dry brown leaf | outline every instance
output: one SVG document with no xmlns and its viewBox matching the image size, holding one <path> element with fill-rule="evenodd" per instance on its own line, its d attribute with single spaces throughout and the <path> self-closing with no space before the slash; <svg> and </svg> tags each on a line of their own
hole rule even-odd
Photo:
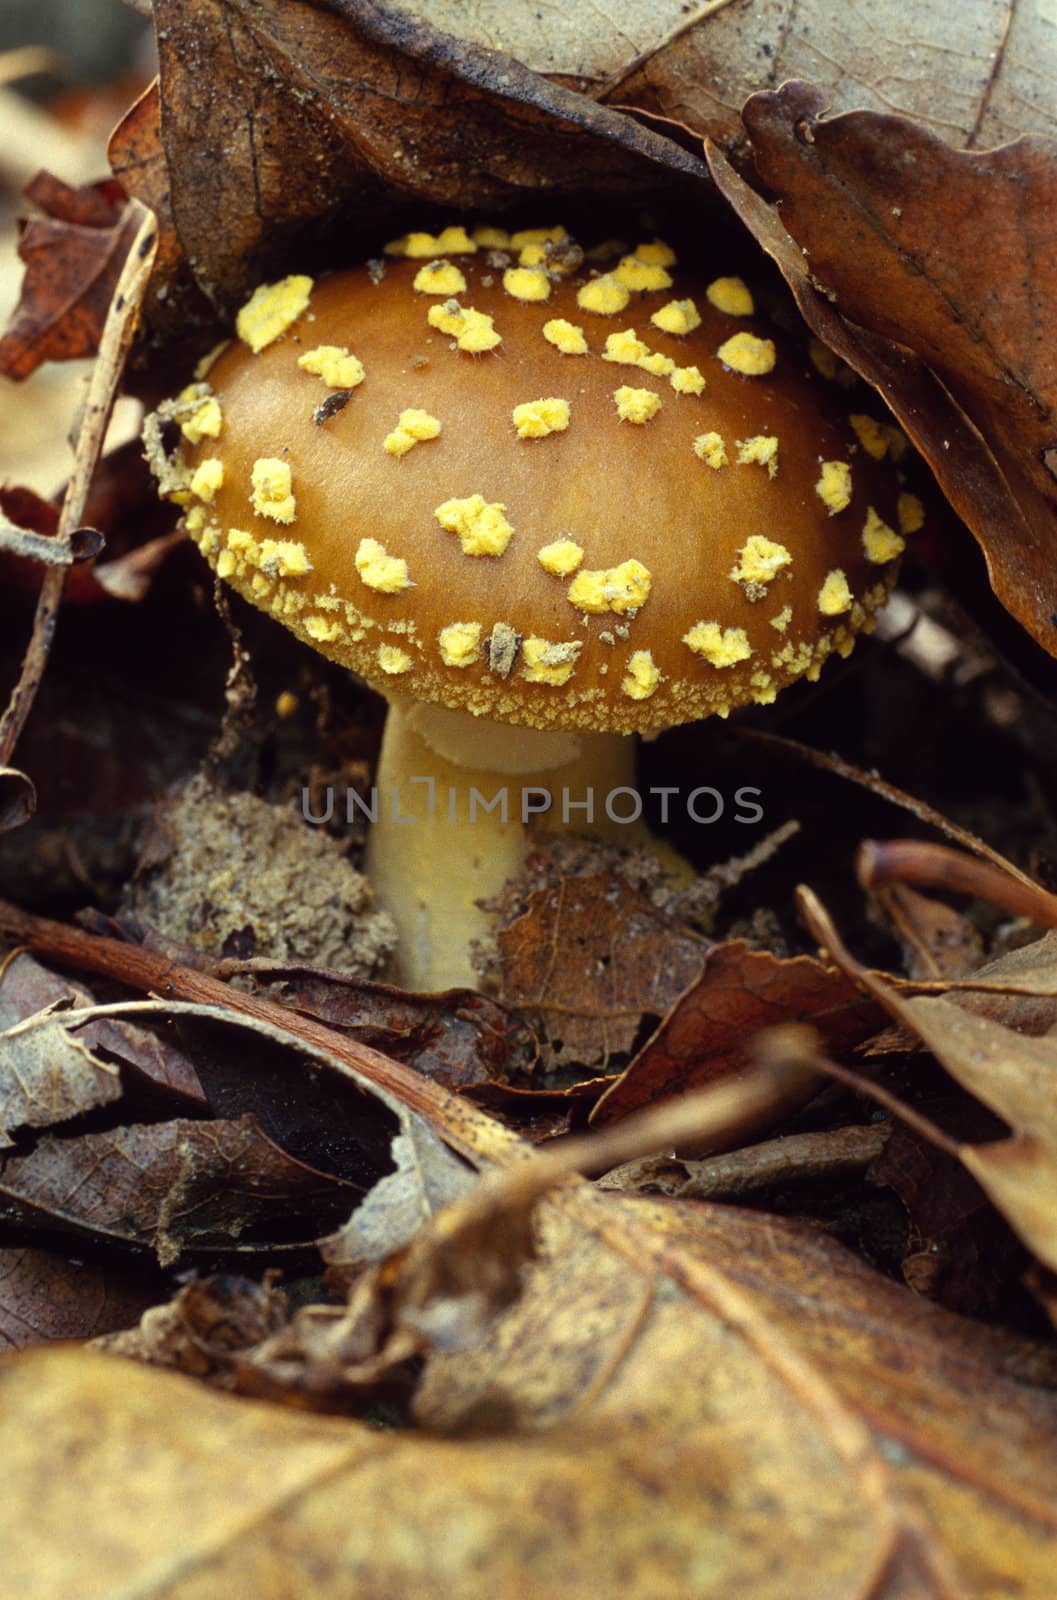
<svg viewBox="0 0 1057 1600">
<path fill-rule="evenodd" d="M 148 1274 L 120 1271 L 111 1263 L 105 1268 L 53 1252 L 27 1248 L 0 1248 L 0 1350 L 13 1349 L 60 1339 L 89 1339 L 133 1326 L 158 1295 Z"/>
<path fill-rule="evenodd" d="M 908 349 L 941 384 L 924 409 L 906 391 L 907 375 L 858 358 L 853 364 L 877 385 L 932 468 L 950 503 L 981 542 L 997 596 L 1051 654 L 1057 654 L 1057 587 L 1054 583 L 1054 514 L 1057 507 L 1057 364 L 1050 330 L 1057 314 L 1057 275 L 1048 220 L 1057 207 L 1057 147 L 1044 139 L 1024 138 L 991 152 L 958 152 L 914 122 L 868 111 L 824 117 L 825 97 L 813 86 L 794 83 L 750 99 L 743 113 L 760 179 L 780 201 L 782 226 L 807 256 L 811 278 L 838 302 L 841 315 L 891 346 L 890 360 L 903 369 Z"/>
<path fill-rule="evenodd" d="M 810 77 L 823 89 L 835 110 L 865 107 L 913 116 L 955 144 L 987 147 L 1028 131 L 1057 132 L 1051 88 L 1057 73 L 1057 45 L 1044 3 L 1009 5 L 1003 0 L 967 0 L 955 7 L 938 7 L 924 0 L 846 0 L 838 7 L 824 0 L 801 0 L 790 8 L 763 0 L 622 0 L 619 15 L 588 6 L 544 7 L 532 0 L 430 0 L 403 0 L 404 10 L 458 36 L 515 55 L 530 67 L 613 103 L 644 108 L 725 141 L 737 141 L 742 134 L 738 113 L 748 94 L 795 77 Z"/>
<path fill-rule="evenodd" d="M 970 1014 L 951 999 L 926 997 L 904 998 L 881 976 L 857 963 L 843 944 L 829 916 L 809 889 L 798 891 L 801 914 L 838 967 L 878 1001 L 899 1022 L 927 1046 L 955 1080 L 1011 1126 L 1012 1136 L 986 1144 L 960 1144 L 956 1153 L 1027 1246 L 1051 1270 L 1057 1267 L 1057 1037 L 1026 1038 L 983 1016 Z"/>
<path fill-rule="evenodd" d="M 201 286 L 217 306 L 230 310 L 259 279 L 284 267 L 299 250 L 306 269 L 350 248 L 349 226 L 364 234 L 386 225 L 394 204 L 417 200 L 460 209 L 498 207 L 545 189 L 551 197 L 573 189 L 618 195 L 704 175 L 703 162 L 629 119 L 537 77 L 523 66 L 447 36 L 385 5 L 346 0 L 339 6 L 271 0 L 156 0 L 161 92 L 161 126 L 176 234 Z M 150 130 L 150 105 L 145 103 L 112 150 L 124 184 L 164 216 Z"/>
<path fill-rule="evenodd" d="M 50 174 L 42 173 L 27 187 L 27 196 L 45 215 L 25 222 L 18 251 L 28 267 L 21 301 L 8 331 L 0 341 L 0 373 L 15 380 L 27 377 L 41 362 L 95 355 L 116 286 L 143 214 L 124 205 L 120 187 L 112 181 L 74 190 Z"/>
<path fill-rule="evenodd" d="M 186 1249 L 219 1248 L 240 1243 L 263 1250 L 291 1239 L 310 1240 L 331 1226 L 355 1200 L 357 1187 L 300 1164 L 266 1138 L 251 1115 L 236 1120 L 200 1122 L 183 1119 L 67 1138 L 44 1137 L 26 1154 L 0 1159 L 0 1190 L 6 1215 L 25 1229 L 70 1231 L 104 1241 L 147 1246 L 164 1266 L 172 1265 Z"/>
<path fill-rule="evenodd" d="M 742 941 L 732 941 L 709 950 L 704 971 L 670 1011 L 657 1030 L 617 1081 L 607 1089 L 592 1114 L 593 1123 L 604 1126 L 659 1100 L 745 1073 L 749 1063 L 749 1043 L 755 1031 L 784 1022 L 811 1021 L 837 1054 L 861 1041 L 877 1028 L 878 1012 L 844 976 L 808 957 L 784 959 L 751 948 Z M 772 1102 L 749 1121 L 727 1130 L 728 1138 L 743 1141 L 803 1103 L 818 1089 L 818 1078 L 807 1073 L 778 1087 Z"/>
<path fill-rule="evenodd" d="M 709 946 L 703 938 L 674 923 L 615 872 L 563 877 L 556 886 L 531 893 L 525 913 L 497 934 L 504 1001 L 525 1013 L 541 1038 L 546 1066 L 574 1063 L 605 1068 L 612 1057 L 629 1053 L 646 1017 L 660 1017 L 700 972 Z"/>
<path fill-rule="evenodd" d="M 12 1134 L 21 1128 L 42 1128 L 67 1121 L 92 1109 L 118 1100 L 123 1092 L 118 1068 L 94 1054 L 87 1043 L 66 1027 L 60 1016 L 43 1013 L 7 1028 L 0 1036 L 0 1149 L 13 1146 Z"/>
<path fill-rule="evenodd" d="M 473 1353 L 430 1358 L 415 1406 L 423 1431 L 392 1432 L 216 1394 L 186 1379 L 75 1351 L 38 1352 L 0 1365 L 0 1447 L 11 1478 L 0 1511 L 7 1582 L 34 1600 L 98 1600 L 148 1587 L 180 1600 L 226 1593 L 346 1595 L 351 1571 L 359 1597 L 563 1597 L 692 1595 L 709 1600 L 746 1592 L 756 1600 L 850 1600 L 1002 1593 L 1020 1600 L 1049 1600 L 1057 1543 L 1052 1445 L 1057 1399 L 1021 1380 L 1034 1352 L 935 1308 L 878 1277 L 828 1239 L 792 1223 L 705 1206 L 663 1206 L 591 1194 L 580 1184 L 545 1209 L 540 1257 L 521 1298 Z"/>
</svg>

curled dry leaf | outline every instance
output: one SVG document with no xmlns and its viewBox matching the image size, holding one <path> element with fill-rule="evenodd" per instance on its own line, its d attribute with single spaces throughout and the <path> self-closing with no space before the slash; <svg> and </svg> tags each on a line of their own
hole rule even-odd
<svg viewBox="0 0 1057 1600">
<path fill-rule="evenodd" d="M 12 1133 L 21 1128 L 42 1128 L 61 1123 L 121 1098 L 122 1088 L 118 1068 L 93 1053 L 86 1043 L 67 1027 L 61 1017 L 45 1013 L 9 1027 L 0 1036 L 0 1149 L 13 1145 Z"/>
<path fill-rule="evenodd" d="M 457 36 L 513 54 L 533 69 L 608 102 L 655 112 L 727 143 L 743 137 L 739 111 L 748 94 L 795 77 L 812 77 L 836 110 L 865 107 L 911 115 L 955 144 L 988 146 L 1028 131 L 1057 132 L 1050 88 L 1057 74 L 1057 45 L 1043 5 L 1008 5 L 991 0 L 968 0 L 956 7 L 939 8 L 923 0 L 853 0 L 836 8 L 825 0 L 800 0 L 792 7 L 774 6 L 766 0 L 696 0 L 622 0 L 618 25 L 592 7 L 541 8 L 537 0 L 447 0 L 403 0 L 403 9 Z"/>
<path fill-rule="evenodd" d="M 118 280 L 143 215 L 134 207 L 126 207 L 121 186 L 111 181 L 74 190 L 48 173 L 42 173 L 27 187 L 26 196 L 45 214 L 25 222 L 18 251 L 28 267 L 20 304 L 7 332 L 0 341 L 0 373 L 12 379 L 24 379 L 44 361 L 90 356 L 96 352 Z"/>
<path fill-rule="evenodd" d="M 1020 1380 L 1024 1346 L 968 1324 L 879 1278 L 829 1239 L 791 1223 L 716 1206 L 674 1207 L 586 1194 L 580 1186 L 542 1219 L 539 1258 L 520 1299 L 472 1354 L 430 1357 L 416 1401 L 420 1430 L 385 1432 L 361 1423 L 218 1395 L 182 1377 L 69 1350 L 32 1353 L 0 1367 L 0 1447 L 11 1477 L 0 1510 L 6 1574 L 14 1592 L 91 1600 L 152 1585 L 179 1600 L 210 1591 L 347 1595 L 350 1570 L 365 1600 L 391 1594 L 525 1600 L 560 1586 L 563 1597 L 689 1595 L 712 1600 L 742 1592 L 760 1600 L 920 1594 L 950 1600 L 981 1592 L 1044 1600 L 1057 1556 L 1052 1447 L 1055 1396 Z"/>
<path fill-rule="evenodd" d="M 985 1144 L 959 1144 L 956 1154 L 1031 1251 L 1052 1271 L 1057 1265 L 1057 1038 L 1026 1038 L 985 1017 L 971 1014 L 947 997 L 904 998 L 882 976 L 858 964 L 846 948 L 827 913 L 812 892 L 802 887 L 797 898 L 805 922 L 836 964 L 928 1048 L 959 1084 L 1011 1125 L 1011 1136 Z"/>
<path fill-rule="evenodd" d="M 172 1265 L 187 1248 L 229 1248 L 249 1233 L 261 1250 L 293 1238 L 310 1240 L 332 1225 L 359 1193 L 353 1185 L 303 1166 L 268 1140 L 252 1116 L 232 1121 L 197 1122 L 184 1119 L 65 1138 L 44 1137 L 27 1156 L 12 1155 L 0 1160 L 0 1190 L 6 1215 L 28 1229 L 71 1231 L 100 1240 L 150 1247 L 163 1267 Z"/>
<path fill-rule="evenodd" d="M 595 1125 L 606 1125 L 659 1100 L 745 1073 L 750 1059 L 748 1044 L 756 1031 L 783 1022 L 812 1022 L 836 1053 L 859 1043 L 877 1028 L 878 1011 L 844 975 L 808 957 L 780 959 L 764 951 L 755 951 L 742 941 L 732 941 L 709 950 L 703 972 L 676 1004 L 622 1075 L 606 1091 L 591 1115 Z M 820 1085 L 816 1075 L 800 1074 L 777 1086 L 769 1104 L 754 1108 L 752 1118 L 726 1131 L 727 1141 L 749 1138 L 810 1098 Z"/>
<path fill-rule="evenodd" d="M 839 352 L 880 390 L 934 471 L 947 499 L 981 542 L 997 597 L 1051 654 L 1057 655 L 1057 585 L 1054 581 L 1054 517 L 1057 510 L 1057 365 L 1051 333 L 1057 313 L 1057 276 L 1049 220 L 1057 206 L 1057 145 L 1031 136 L 988 152 L 956 152 L 929 130 L 907 119 L 867 111 L 824 117 L 825 96 L 809 84 L 789 83 L 776 93 L 752 96 L 743 113 L 759 178 L 781 204 L 780 225 L 808 258 L 797 269 L 838 302 L 841 317 L 870 333 Z M 751 227 L 750 207 L 740 211 Z"/>
<path fill-rule="evenodd" d="M 168 207 L 163 202 L 150 103 L 142 101 L 112 144 L 112 158 L 124 184 L 164 217 L 169 206 L 181 250 L 193 261 L 196 280 L 216 306 L 229 310 L 261 278 L 287 265 L 299 246 L 309 270 L 329 253 L 348 252 L 350 218 L 363 230 L 378 228 L 395 204 L 414 200 L 467 210 L 495 207 L 544 190 L 552 196 L 574 189 L 616 194 L 704 176 L 703 162 L 629 119 L 537 77 L 518 62 L 455 39 L 386 5 L 347 0 L 340 7 L 303 3 L 292 10 L 283 0 L 157 0 L 162 140 L 170 188 Z"/>
<path fill-rule="evenodd" d="M 575 1063 L 605 1067 L 613 1056 L 629 1053 L 646 1017 L 661 1017 L 675 999 L 699 975 L 709 946 L 702 937 L 674 923 L 615 872 L 563 877 L 556 886 L 532 892 L 525 913 L 497 934 L 504 1001 L 526 1013 L 542 1039 L 546 1067 Z"/>
</svg>

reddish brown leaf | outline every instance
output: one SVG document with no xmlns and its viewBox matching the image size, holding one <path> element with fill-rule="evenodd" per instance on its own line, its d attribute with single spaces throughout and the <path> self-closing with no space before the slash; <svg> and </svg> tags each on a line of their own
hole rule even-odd
<svg viewBox="0 0 1057 1600">
<path fill-rule="evenodd" d="M 1047 141 L 1026 137 L 991 152 L 958 152 L 910 120 L 866 111 L 825 119 L 821 94 L 804 83 L 750 98 L 743 112 L 760 178 L 781 201 L 781 223 L 808 258 L 812 279 L 837 299 L 842 316 L 899 350 L 909 349 L 943 385 L 933 404 L 918 406 L 898 376 L 892 381 L 862 358 L 852 363 L 877 385 L 930 464 L 953 507 L 975 534 L 984 550 L 997 596 L 1051 654 L 1057 654 L 1054 518 L 1057 507 L 1057 360 L 1051 331 L 1057 314 L 1057 261 L 1052 248 L 1052 217 L 1057 209 L 1057 153 Z"/>
<path fill-rule="evenodd" d="M 0 373 L 15 380 L 25 378 L 44 361 L 94 356 L 117 282 L 142 219 L 116 204 L 117 184 L 72 189 L 45 173 L 29 186 L 29 194 L 47 213 L 24 223 L 18 251 L 27 268 L 20 303 L 0 344 Z"/>
<path fill-rule="evenodd" d="M 658 1100 L 744 1073 L 749 1065 L 748 1043 L 757 1030 L 787 1022 L 810 1022 L 826 1041 L 829 1052 L 840 1054 L 876 1030 L 881 1010 L 836 970 L 807 957 L 781 959 L 737 941 L 713 947 L 700 978 L 667 1015 L 655 1034 L 602 1098 L 591 1116 L 596 1125 L 615 1121 Z M 741 1131 L 747 1135 L 769 1125 L 814 1094 L 818 1082 L 814 1078 L 793 1081 L 763 1117 L 757 1117 Z"/>
<path fill-rule="evenodd" d="M 548 1064 L 607 1064 L 612 1056 L 630 1052 L 645 1016 L 661 1016 L 701 970 L 707 948 L 704 939 L 673 923 L 616 873 L 563 878 L 556 887 L 538 890 L 529 897 L 527 912 L 498 934 L 504 1001 L 526 1012 L 545 1044 Z"/>
<path fill-rule="evenodd" d="M 132 1327 L 155 1298 L 141 1271 L 135 1278 L 110 1267 L 103 1269 L 50 1252 L 22 1248 L 0 1250 L 0 1350 L 25 1347 L 50 1340 L 91 1338 Z"/>
</svg>

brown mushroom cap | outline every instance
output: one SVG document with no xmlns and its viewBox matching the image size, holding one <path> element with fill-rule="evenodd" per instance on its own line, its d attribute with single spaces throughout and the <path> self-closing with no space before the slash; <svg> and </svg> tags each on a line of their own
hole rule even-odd
<svg viewBox="0 0 1057 1600">
<path fill-rule="evenodd" d="M 383 689 L 515 724 L 628 731 L 670 726 L 760 700 L 849 648 L 889 592 L 901 546 L 895 472 L 875 456 L 885 445 L 885 427 L 869 440 L 849 421 L 845 391 L 813 372 L 806 351 L 755 314 L 738 288 L 711 294 L 743 314 L 714 305 L 708 291 L 724 267 L 656 266 L 657 248 L 642 251 L 649 281 L 670 277 L 670 286 L 630 291 L 624 308 L 606 315 L 577 301 L 582 289 L 617 263 L 589 266 L 562 246 L 548 263 L 511 278 L 494 251 L 458 252 L 437 250 L 452 270 L 407 258 L 274 287 L 262 309 L 307 307 L 256 353 L 240 338 L 220 353 L 184 410 L 187 523 L 205 556 L 237 590 L 319 650 Z M 501 342 L 478 354 L 459 347 L 456 334 L 468 309 L 491 318 Z M 632 329 L 654 358 L 646 367 L 604 357 L 608 338 Z M 685 335 L 663 331 L 650 317 L 688 299 L 701 322 Z M 568 425 L 540 433 L 565 407 L 536 406 L 525 425 L 539 436 L 518 436 L 514 408 L 542 400 L 567 403 Z M 349 351 L 362 364 L 363 378 L 318 356 L 302 367 L 298 360 L 323 347 Z M 502 537 L 475 539 L 474 509 L 484 503 Z M 745 351 L 766 361 L 772 342 L 774 369 L 757 374 L 732 369 Z M 555 342 L 580 343 L 550 326 L 559 319 L 581 331 L 587 354 L 564 353 Z M 701 374 L 673 380 L 664 359 Z M 510 289 L 548 293 L 545 301 L 524 300 Z M 824 463 L 830 463 L 828 500 L 819 491 Z M 461 280 L 457 293 L 423 290 Z M 504 543 L 501 553 L 465 553 Z"/>
</svg>

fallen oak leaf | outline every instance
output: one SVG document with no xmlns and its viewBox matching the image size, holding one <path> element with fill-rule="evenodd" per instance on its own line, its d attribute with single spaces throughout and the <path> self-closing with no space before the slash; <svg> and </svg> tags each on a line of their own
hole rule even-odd
<svg viewBox="0 0 1057 1600">
<path fill-rule="evenodd" d="M 619 1078 L 607 1088 L 590 1115 L 593 1125 L 607 1125 L 656 1101 L 745 1073 L 750 1062 L 749 1043 L 754 1032 L 780 1022 L 809 1021 L 818 1028 L 832 1050 L 839 1054 L 877 1031 L 878 1011 L 843 974 L 806 956 L 784 959 L 750 948 L 744 941 L 732 941 L 709 950 L 702 974 L 674 1004 L 657 1029 Z M 742 1142 L 810 1099 L 821 1081 L 812 1073 L 791 1077 L 777 1087 L 772 1101 L 754 1112 L 756 1119 L 726 1130 L 727 1136 Z"/>
<path fill-rule="evenodd" d="M 820 900 L 805 886 L 800 887 L 796 898 L 802 919 L 836 965 L 924 1044 L 958 1083 L 1005 1120 L 1013 1130 L 1010 1136 L 984 1145 L 953 1142 L 917 1118 L 913 1124 L 957 1155 L 1030 1250 L 1052 1270 L 1057 1264 L 1057 1039 L 1027 1039 L 986 1018 L 969 1013 L 949 999 L 928 997 L 904 998 L 879 975 L 860 965 L 846 948 Z M 885 1096 L 883 1102 L 908 1121 L 910 1112 Z M 861 1086 L 881 1099 L 875 1086 Z"/>
<path fill-rule="evenodd" d="M 879 380 L 881 392 L 928 461 L 950 503 L 976 536 L 984 552 L 996 595 L 1051 655 L 1057 655 L 1057 590 L 1052 581 L 1054 512 L 1057 507 L 1057 369 L 1049 331 L 1057 309 L 1057 277 L 1046 220 L 1057 206 L 1057 149 L 1046 141 L 1028 136 L 992 151 L 959 152 L 909 119 L 865 111 L 824 117 L 824 97 L 810 85 L 793 83 L 772 94 L 755 94 L 742 110 L 760 180 L 781 202 L 781 225 L 807 254 L 813 281 L 836 298 L 842 316 L 894 347 L 909 348 L 938 380 L 949 401 L 927 412 L 906 404 L 898 386 Z M 988 249 L 980 249 L 981 218 L 988 227 Z"/>
</svg>

